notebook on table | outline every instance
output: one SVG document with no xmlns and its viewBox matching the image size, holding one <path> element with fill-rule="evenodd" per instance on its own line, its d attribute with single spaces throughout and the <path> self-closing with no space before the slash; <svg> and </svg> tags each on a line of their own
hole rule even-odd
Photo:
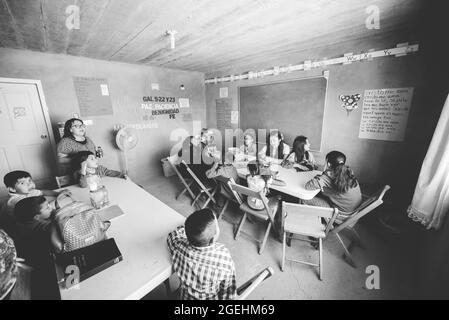
<svg viewBox="0 0 449 320">
<path fill-rule="evenodd" d="M 124 213 L 121 208 L 117 205 L 112 205 L 99 210 L 97 212 L 99 215 L 102 221 L 110 221 L 122 215 L 124 215 Z"/>
<path fill-rule="evenodd" d="M 55 255 L 55 261 L 58 268 L 58 281 L 63 288 L 69 288 L 77 284 L 123 260 L 122 255 L 113 238 L 109 238 L 89 246 L 72 251 Z"/>
</svg>

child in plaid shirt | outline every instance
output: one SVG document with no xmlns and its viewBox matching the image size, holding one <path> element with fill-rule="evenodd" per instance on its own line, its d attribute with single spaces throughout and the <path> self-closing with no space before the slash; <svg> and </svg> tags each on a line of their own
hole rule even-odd
<svg viewBox="0 0 449 320">
<path fill-rule="evenodd" d="M 181 300 L 221 300 L 234 299 L 236 292 L 235 267 L 229 251 L 224 245 L 216 242 L 219 235 L 219 229 L 218 222 L 213 212 L 209 209 L 202 209 L 191 214 L 185 221 L 185 226 L 181 226 L 168 235 L 167 243 L 172 257 L 173 267 L 181 282 L 180 293 Z"/>
</svg>

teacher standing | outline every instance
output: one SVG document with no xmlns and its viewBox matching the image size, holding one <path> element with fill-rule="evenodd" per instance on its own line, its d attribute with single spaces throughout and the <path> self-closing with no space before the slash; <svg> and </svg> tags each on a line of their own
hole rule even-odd
<svg viewBox="0 0 449 320">
<path fill-rule="evenodd" d="M 85 125 L 81 119 L 73 118 L 66 121 L 64 127 L 64 133 L 63 137 L 59 142 L 57 146 L 57 153 L 59 170 L 59 174 L 70 174 L 73 172 L 72 157 L 79 152 L 84 151 L 89 151 L 95 154 L 95 145 L 92 140 L 88 137 L 86 135 Z"/>
</svg>

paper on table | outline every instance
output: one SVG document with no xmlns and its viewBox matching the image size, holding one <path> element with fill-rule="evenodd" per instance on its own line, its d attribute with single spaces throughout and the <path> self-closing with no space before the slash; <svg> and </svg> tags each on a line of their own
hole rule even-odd
<svg viewBox="0 0 449 320">
<path fill-rule="evenodd" d="M 101 91 L 103 96 L 109 96 L 109 93 L 107 84 L 101 84 L 100 87 L 101 87 Z"/>
</svg>

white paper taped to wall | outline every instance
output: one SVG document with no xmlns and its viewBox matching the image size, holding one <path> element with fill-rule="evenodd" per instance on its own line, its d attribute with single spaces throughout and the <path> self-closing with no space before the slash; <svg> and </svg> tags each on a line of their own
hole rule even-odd
<svg viewBox="0 0 449 320">
<path fill-rule="evenodd" d="M 180 108 L 188 108 L 190 107 L 189 103 L 189 99 L 187 98 L 179 98 L 179 102 Z"/>
<path fill-rule="evenodd" d="M 109 96 L 109 93 L 107 84 L 101 84 L 100 87 L 101 87 L 101 91 L 103 96 Z"/>
<path fill-rule="evenodd" d="M 220 98 L 227 98 L 228 96 L 228 87 L 224 87 L 220 88 L 219 93 L 220 91 Z"/>
<path fill-rule="evenodd" d="M 409 87 L 407 88 L 397 88 L 379 89 L 365 90 L 363 103 L 362 116 L 359 131 L 359 138 L 380 140 L 393 141 L 403 141 L 405 136 L 406 127 L 413 94 L 413 88 Z"/>
<path fill-rule="evenodd" d="M 237 111 L 231 111 L 231 123 L 234 124 L 238 124 L 239 112 Z"/>
<path fill-rule="evenodd" d="M 159 84 L 157 83 L 151 83 L 151 89 L 154 90 L 159 90 Z"/>
</svg>

